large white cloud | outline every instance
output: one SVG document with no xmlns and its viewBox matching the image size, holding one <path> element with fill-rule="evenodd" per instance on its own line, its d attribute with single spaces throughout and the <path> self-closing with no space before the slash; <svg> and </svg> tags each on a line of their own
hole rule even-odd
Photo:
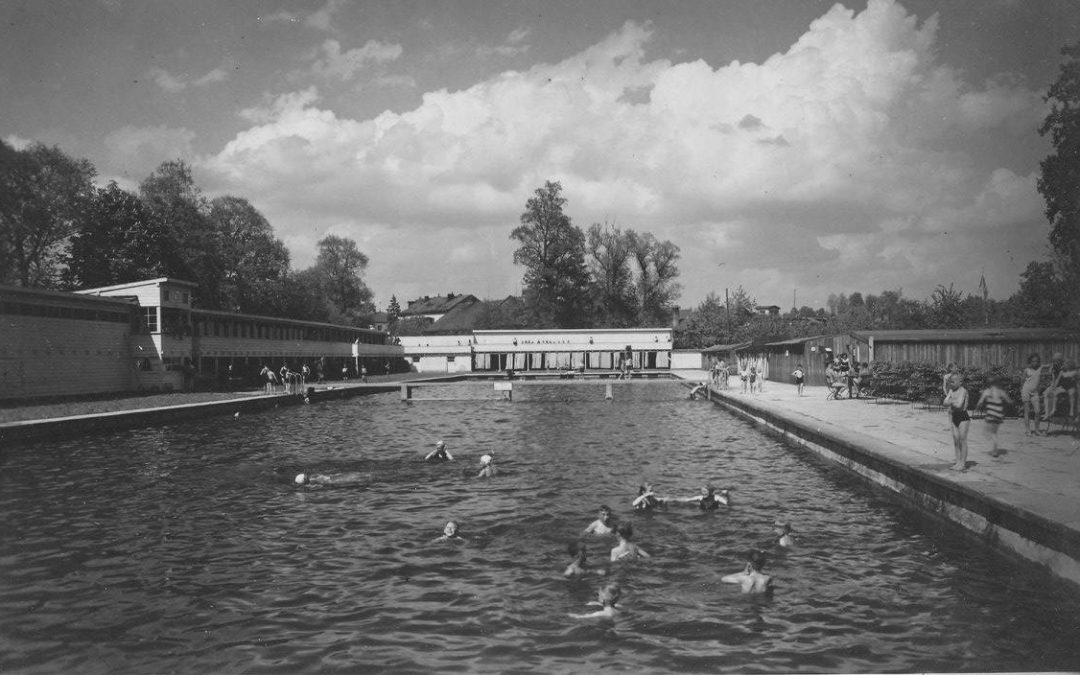
<svg viewBox="0 0 1080 675">
<path fill-rule="evenodd" d="M 460 91 L 429 91 L 414 110 L 359 120 L 322 108 L 315 89 L 283 95 L 244 115 L 254 123 L 201 165 L 219 189 L 244 195 L 261 206 L 281 234 L 298 247 L 294 259 L 309 261 L 314 242 L 327 230 L 355 236 L 372 258 L 369 281 L 380 298 L 452 290 L 500 295 L 517 290 L 508 236 L 532 191 L 546 180 L 561 180 L 576 224 L 607 221 L 669 238 L 684 250 L 684 303 L 698 302 L 708 291 L 742 283 L 763 301 L 783 305 L 795 286 L 817 294 L 904 287 L 920 297 L 939 283 L 967 284 L 973 265 L 958 270 L 958 260 L 984 259 L 1001 287 L 1042 250 L 1041 209 L 1030 176 L 986 164 L 979 150 L 997 136 L 1031 134 L 1045 110 L 1037 93 L 1006 77 L 974 84 L 935 59 L 936 20 L 921 21 L 890 0 L 874 0 L 859 14 L 837 5 L 813 23 L 793 47 L 758 64 L 733 62 L 716 68 L 701 60 L 679 63 L 645 57 L 653 28 L 630 23 L 594 46 L 557 63 L 503 73 Z M 483 284 L 484 288 L 440 288 L 445 278 Z M 442 252 L 469 265 L 438 265 Z M 723 279 L 714 276 L 716 260 L 726 262 Z"/>
</svg>

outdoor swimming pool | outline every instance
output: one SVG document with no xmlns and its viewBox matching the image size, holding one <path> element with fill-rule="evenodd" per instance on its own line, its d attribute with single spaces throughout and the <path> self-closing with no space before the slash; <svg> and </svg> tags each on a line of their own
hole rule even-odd
<svg viewBox="0 0 1080 675">
<path fill-rule="evenodd" d="M 515 402 L 468 400 L 401 402 L 396 393 L 85 439 L 4 449 L 0 477 L 0 671 L 106 673 L 129 672 L 589 672 L 604 668 L 642 672 L 830 672 L 1064 670 L 1080 665 L 1080 593 L 887 500 L 879 493 L 705 402 L 689 402 L 680 383 L 616 383 L 613 402 L 603 400 L 604 386 L 537 384 L 515 389 Z M 624 590 L 621 615 L 611 624 L 570 619 L 595 597 L 598 580 L 565 580 L 566 546 L 591 520 L 602 502 L 633 523 L 638 543 L 654 557 L 614 570 Z M 796 548 L 768 563 L 778 588 L 772 599 L 749 599 L 718 580 L 742 567 L 745 552 L 767 538 L 777 515 L 792 521 L 798 536 Z M 652 480 L 659 493 L 691 495 L 707 480 L 733 490 L 729 510 L 705 514 L 686 508 L 639 514 L 630 509 L 638 483 Z M 362 473 L 360 486 L 296 487 L 287 480 L 300 471 Z M 475 479 L 479 455 L 494 451 L 502 474 L 490 480 Z M 441 437 L 457 461 L 428 465 L 419 460 Z M 466 543 L 432 543 L 450 518 L 460 521 Z M 588 538 L 594 563 L 607 557 L 611 538 Z M 476 384 L 449 385 L 445 397 L 475 398 Z"/>
</svg>

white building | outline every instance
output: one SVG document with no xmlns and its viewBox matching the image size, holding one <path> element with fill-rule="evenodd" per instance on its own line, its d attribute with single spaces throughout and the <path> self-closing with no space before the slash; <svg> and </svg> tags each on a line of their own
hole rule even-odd
<svg viewBox="0 0 1080 675">
<path fill-rule="evenodd" d="M 618 368 L 621 355 L 629 353 L 635 369 L 669 369 L 673 337 L 671 328 L 643 328 L 639 329 L 518 330 L 477 330 L 465 335 L 436 335 L 404 336 L 400 338 L 405 355 L 413 370 L 423 373 L 459 373 L 479 371 L 506 371 L 614 370 Z"/>
</svg>

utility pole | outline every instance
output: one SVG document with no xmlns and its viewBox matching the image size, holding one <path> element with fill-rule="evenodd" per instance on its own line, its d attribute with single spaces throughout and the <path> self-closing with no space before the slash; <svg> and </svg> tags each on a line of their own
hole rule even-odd
<svg viewBox="0 0 1080 675">
<path fill-rule="evenodd" d="M 725 301 L 727 324 L 728 334 L 730 340 L 732 330 L 731 326 L 730 303 L 729 301 L 728 288 L 725 288 Z"/>
<path fill-rule="evenodd" d="M 731 326 L 730 305 L 728 292 L 728 288 L 725 286 L 725 300 L 726 316 L 728 335 L 729 341 L 731 338 Z M 721 267 L 725 265 L 727 261 L 723 262 L 717 263 L 717 267 Z"/>
</svg>

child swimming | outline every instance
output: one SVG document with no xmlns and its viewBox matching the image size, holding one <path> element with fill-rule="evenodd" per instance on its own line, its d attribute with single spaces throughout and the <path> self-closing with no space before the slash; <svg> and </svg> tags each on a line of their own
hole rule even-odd
<svg viewBox="0 0 1080 675">
<path fill-rule="evenodd" d="M 606 570 L 599 568 L 590 568 L 587 562 L 587 548 L 584 542 L 580 541 L 575 541 L 568 544 L 568 553 L 572 558 L 571 562 L 564 571 L 564 576 L 568 578 L 575 578 L 591 574 L 604 575 Z"/>
<path fill-rule="evenodd" d="M 784 548 L 788 548 L 794 545 L 794 539 L 792 534 L 793 530 L 790 524 L 780 520 L 774 521 L 774 533 L 775 537 L 774 544 L 779 547 Z"/>
<path fill-rule="evenodd" d="M 439 440 L 435 445 L 435 449 L 426 455 L 423 460 L 427 461 L 453 460 L 452 454 L 446 449 L 446 445 L 443 440 Z"/>
<path fill-rule="evenodd" d="M 727 575 L 721 578 L 722 583 L 739 584 L 744 594 L 755 593 L 768 593 L 773 590 L 771 577 L 761 572 L 766 563 L 766 553 L 756 550 L 749 553 L 747 562 L 743 572 Z"/>
<path fill-rule="evenodd" d="M 356 485 L 368 482 L 370 476 L 357 472 L 349 472 L 340 474 L 320 474 L 298 473 L 294 479 L 294 483 L 298 485 Z"/>
<path fill-rule="evenodd" d="M 433 540 L 437 542 L 452 540 L 466 540 L 460 533 L 457 521 L 449 520 L 444 527 L 443 535 Z"/>
<path fill-rule="evenodd" d="M 477 477 L 487 478 L 496 475 L 498 471 L 494 464 L 494 457 L 490 454 L 484 454 L 480 459 L 481 468 Z"/>
<path fill-rule="evenodd" d="M 616 532 L 619 542 L 611 551 L 610 556 L 610 561 L 616 561 L 626 559 L 643 558 L 647 558 L 651 557 L 648 553 L 631 541 L 633 537 L 633 530 L 632 525 L 628 522 L 623 522 L 617 527 Z"/>
<path fill-rule="evenodd" d="M 621 597 L 621 589 L 617 584 L 609 583 L 599 589 L 598 594 L 598 601 L 591 604 L 599 604 L 601 609 L 594 612 L 583 614 L 570 614 L 569 617 L 580 619 L 605 618 L 613 618 L 618 611 L 615 605 Z"/>
<path fill-rule="evenodd" d="M 606 505 L 600 505 L 598 518 L 585 528 L 583 534 L 589 534 L 606 535 L 614 533 L 617 524 L 613 516 L 611 508 Z"/>
<path fill-rule="evenodd" d="M 638 510 L 649 510 L 664 505 L 664 500 L 656 496 L 653 491 L 653 486 L 650 484 L 639 486 L 639 494 L 632 503 L 633 507 Z"/>
<path fill-rule="evenodd" d="M 701 488 L 701 494 L 690 497 L 664 500 L 670 502 L 695 504 L 703 511 L 717 510 L 720 506 L 725 506 L 729 505 L 729 491 L 725 489 L 717 492 L 715 488 L 711 485 L 706 485 Z"/>
</svg>

